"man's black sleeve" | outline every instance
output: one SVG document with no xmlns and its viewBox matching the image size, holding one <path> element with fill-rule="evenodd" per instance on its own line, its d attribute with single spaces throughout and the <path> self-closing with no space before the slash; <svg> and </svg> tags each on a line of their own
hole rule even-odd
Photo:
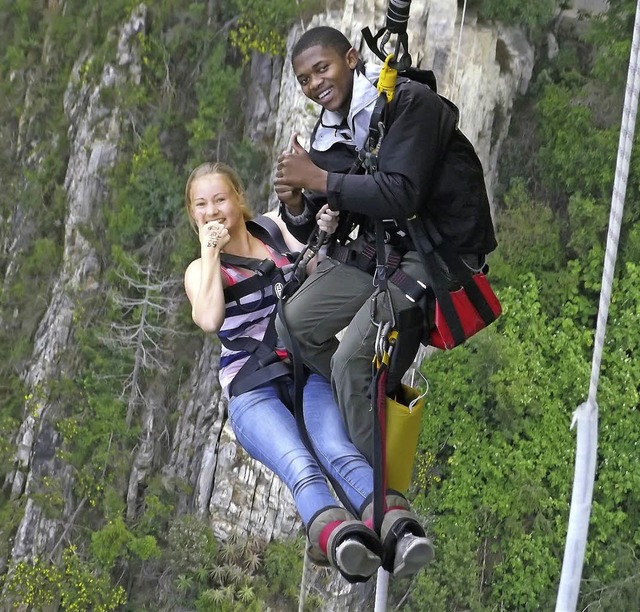
<svg viewBox="0 0 640 612">
<path fill-rule="evenodd" d="M 412 216 L 433 188 L 439 163 L 456 124 L 457 116 L 431 89 L 418 83 L 406 81 L 396 89 L 396 94 L 390 105 L 388 127 L 379 152 L 378 171 L 373 175 L 348 175 L 330 172 L 328 176 L 328 188 L 327 199 L 332 209 L 355 212 L 375 218 L 406 218 Z"/>
</svg>

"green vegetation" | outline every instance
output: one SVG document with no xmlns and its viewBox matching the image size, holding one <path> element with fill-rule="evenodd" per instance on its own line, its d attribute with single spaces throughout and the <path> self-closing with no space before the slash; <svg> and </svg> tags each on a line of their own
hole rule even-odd
<svg viewBox="0 0 640 612">
<path fill-rule="evenodd" d="M 536 2 L 528 2 L 524 3 L 517 0 L 471 0 L 469 8 L 477 10 L 479 19 L 494 21 L 525 28 L 534 34 L 539 34 L 548 25 L 559 5 L 567 4 L 556 0 L 540 0 Z"/>
<path fill-rule="evenodd" d="M 612 3 L 610 19 L 597 20 L 583 36 L 570 30 L 561 32 L 559 57 L 539 65 L 528 96 L 513 119 L 513 143 L 507 143 L 500 177 L 498 221 L 500 248 L 491 259 L 492 282 L 498 286 L 505 314 L 497 323 L 463 348 L 427 361 L 423 368 L 431 386 L 421 436 L 414 502 L 430 521 L 438 555 L 432 569 L 413 581 L 407 601 L 409 610 L 540 610 L 554 607 L 564 547 L 575 456 L 575 432 L 569 429 L 573 410 L 586 401 L 619 129 L 634 3 Z M 640 212 L 637 143 L 629 179 L 617 270 L 599 386 L 599 461 L 579 610 L 636 609 L 640 598 L 637 525 L 640 423 L 638 419 L 640 364 L 636 329 L 640 307 L 640 279 L 635 257 L 640 246 L 635 225 Z M 520 130 L 532 138 L 520 141 Z"/>
<path fill-rule="evenodd" d="M 35 389 L 24 389 L 23 374 L 32 358 L 34 335 L 50 302 L 51 291 L 62 264 L 65 225 L 69 111 L 62 103 L 64 95 L 83 95 L 101 84 L 107 64 L 115 65 L 118 49 L 117 30 L 140 4 L 127 0 L 106 3 L 69 1 L 43 9 L 42 3 L 3 1 L 0 5 L 0 98 L 0 134 L 5 145 L 0 152 L 0 218 L 11 222 L 1 224 L 3 289 L 0 301 L 0 475 L 3 479 L 14 470 L 15 439 L 26 408 L 55 444 L 55 460 L 61 471 L 72 475 L 73 491 L 64 490 L 60 476 L 31 473 L 30 497 L 49 519 L 72 515 L 52 555 L 18 564 L 0 578 L 6 600 L 35 610 L 57 605 L 67 610 L 140 609 L 154 601 L 159 605 L 191 604 L 194 609 L 260 610 L 272 595 L 260 571 L 264 543 L 249 542 L 238 555 L 230 542 L 219 546 L 207 526 L 189 517 L 177 517 L 178 492 L 170 492 L 154 474 L 145 479 L 142 507 L 125 499 L 132 458 L 138 448 L 145 391 L 154 386 L 169 389 L 168 405 L 174 404 L 202 337 L 193 333 L 180 281 L 185 262 L 193 256 L 194 242 L 182 208 L 184 179 L 193 164 L 220 156 L 236 164 L 248 181 L 265 175 L 266 154 L 244 139 L 240 79 L 246 66 L 230 39 L 244 44 L 243 53 L 259 48 L 266 30 L 238 34 L 238 23 L 249 23 L 251 6 L 169 0 L 146 4 L 145 27 L 132 37 L 132 60 L 141 62 L 140 76 L 117 88 L 101 87 L 100 102 L 106 110 L 122 109 L 125 129 L 118 145 L 118 160 L 105 182 L 109 198 L 81 232 L 101 259 L 93 281 L 101 290 L 67 296 L 73 303 L 74 334 L 69 349 L 57 358 L 62 374 L 45 380 Z M 275 0 L 261 3 L 260 25 L 269 27 L 269 50 L 284 50 L 284 37 L 298 10 Z M 10 544 L 27 497 L 9 495 L 10 485 L 0 497 L 2 558 L 10 558 Z"/>
<path fill-rule="evenodd" d="M 301 15 L 314 9 L 322 10 L 321 2 L 317 0 L 304 0 L 293 2 L 289 0 L 273 0 L 266 2 L 259 0 L 232 0 L 237 12 L 237 20 L 235 28 L 230 32 L 230 41 L 239 50 L 246 62 L 252 52 L 267 53 L 274 55 L 284 55 L 286 39 L 290 25 Z"/>
</svg>

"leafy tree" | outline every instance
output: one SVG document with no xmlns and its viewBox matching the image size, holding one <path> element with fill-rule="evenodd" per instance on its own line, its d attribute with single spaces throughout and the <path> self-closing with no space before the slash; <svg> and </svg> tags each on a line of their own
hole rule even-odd
<svg viewBox="0 0 640 612">
<path fill-rule="evenodd" d="M 203 65 L 203 72 L 201 78 L 196 85 L 196 93 L 198 104 L 198 114 L 188 126 L 191 136 L 189 144 L 198 159 L 221 158 L 220 150 L 216 156 L 211 144 L 218 142 L 227 134 L 227 123 L 231 121 L 234 112 L 237 108 L 237 100 L 239 96 L 240 78 L 240 70 L 226 64 L 224 60 L 226 50 L 224 44 L 218 44 Z"/>
<path fill-rule="evenodd" d="M 472 0 L 469 8 L 476 8 L 481 19 L 500 21 L 512 25 L 523 26 L 537 33 L 553 18 L 555 11 L 560 3 L 555 0 L 544 0 L 537 2 L 519 2 L 515 0 Z"/>
<path fill-rule="evenodd" d="M 286 597 L 294 599 L 298 594 L 300 576 L 302 575 L 302 563 L 300 547 L 301 541 L 292 542 L 286 542 L 274 541 L 269 544 L 264 555 L 264 563 L 262 571 L 273 593 L 281 593 Z"/>
<path fill-rule="evenodd" d="M 32 563 L 24 562 L 18 563 L 11 576 L 6 579 L 4 585 L 5 603 L 10 603 L 17 607 L 27 607 L 31 609 L 44 609 L 53 605 L 59 605 L 62 609 L 74 612 L 81 612 L 88 609 L 103 612 L 119 609 L 126 601 L 124 590 L 120 586 L 112 587 L 108 576 L 82 558 L 77 549 L 72 546 L 63 551 L 63 566 L 59 567 L 36 558 Z"/>
<path fill-rule="evenodd" d="M 230 32 L 230 40 L 240 51 L 245 61 L 249 59 L 251 53 L 255 51 L 259 53 L 284 56 L 286 48 L 286 40 L 287 34 L 296 17 L 301 13 L 320 4 L 316 0 L 296 2 L 291 2 L 287 0 L 234 0 L 234 5 L 237 12 L 235 28 Z"/>
<path fill-rule="evenodd" d="M 505 163 L 498 220 L 500 249 L 492 259 L 492 277 L 499 288 L 505 316 L 461 348 L 427 361 L 423 366 L 431 387 L 421 437 L 414 503 L 429 518 L 438 553 L 432 569 L 420 575 L 406 598 L 408 609 L 533 610 L 553 608 L 566 534 L 576 436 L 569 429 L 572 411 L 584 401 L 587 393 L 619 126 L 622 84 L 614 64 L 623 57 L 615 43 L 609 52 L 606 42 L 618 28 L 630 40 L 630 2 L 616 2 L 612 19 L 604 19 L 583 39 L 575 32 L 560 40 L 561 52 L 556 63 L 542 63 L 531 91 L 534 99 L 519 108 L 539 152 L 521 164 Z M 636 547 L 638 457 L 634 447 L 640 425 L 633 417 L 639 404 L 637 357 L 636 333 L 640 287 L 636 263 L 626 255 L 638 246 L 634 223 L 638 217 L 637 147 L 632 160 L 620 252 L 598 392 L 600 413 L 599 458 L 580 609 L 634 609 L 640 596 Z M 596 44 L 592 54 L 567 52 L 587 44 Z M 608 66 L 608 81 L 600 80 L 605 61 Z"/>
</svg>

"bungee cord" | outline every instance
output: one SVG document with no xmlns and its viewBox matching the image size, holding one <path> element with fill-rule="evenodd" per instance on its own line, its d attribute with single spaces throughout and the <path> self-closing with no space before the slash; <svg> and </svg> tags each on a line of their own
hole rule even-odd
<svg viewBox="0 0 640 612">
<path fill-rule="evenodd" d="M 464 1 L 459 29 L 459 33 L 455 61 L 450 83 L 450 96 L 452 99 L 455 94 L 455 89 L 457 78 L 458 67 L 462 44 L 463 30 L 466 16 L 467 0 Z M 462 110 L 459 104 L 460 111 Z"/>
<path fill-rule="evenodd" d="M 580 405 L 573 414 L 571 429 L 577 424 L 577 443 L 572 498 L 560 581 L 556 603 L 556 612 L 572 612 L 576 610 L 586 547 L 596 470 L 598 427 L 598 407 L 596 398 L 617 254 L 636 120 L 640 82 L 639 58 L 640 54 L 640 0 L 637 4 L 625 95 L 607 239 L 589 388 L 587 401 Z"/>
</svg>

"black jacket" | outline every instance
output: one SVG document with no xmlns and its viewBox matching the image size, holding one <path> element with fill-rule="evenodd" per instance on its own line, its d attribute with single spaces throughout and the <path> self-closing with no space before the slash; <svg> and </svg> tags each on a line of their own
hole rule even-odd
<svg viewBox="0 0 640 612">
<path fill-rule="evenodd" d="M 476 253 L 484 255 L 497 247 L 481 165 L 471 144 L 457 128 L 458 112 L 456 107 L 425 85 L 399 76 L 394 97 L 389 106 L 385 135 L 378 155 L 378 171 L 374 174 L 347 174 L 357 158 L 356 148 L 339 143 L 324 151 L 318 151 L 311 147 L 310 155 L 315 164 L 329 172 L 327 195 L 319 198 L 310 193 L 307 204 L 314 213 L 326 200 L 332 209 L 355 213 L 360 221 L 365 218 L 395 219 L 402 228 L 405 220 L 415 214 L 433 220 L 440 232 L 460 254 Z M 305 226 L 289 226 L 296 237 L 305 242 L 315 221 Z"/>
</svg>

